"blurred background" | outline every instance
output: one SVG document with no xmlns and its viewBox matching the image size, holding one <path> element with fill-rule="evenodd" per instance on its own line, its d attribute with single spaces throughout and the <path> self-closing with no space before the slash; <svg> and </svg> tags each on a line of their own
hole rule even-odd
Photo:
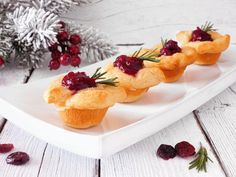
<svg viewBox="0 0 236 177">
<path fill-rule="evenodd" d="M 66 14 L 65 18 L 76 20 L 80 23 L 90 25 L 98 28 L 103 32 L 108 33 L 109 37 L 117 44 L 124 44 L 128 43 L 132 44 L 139 43 L 144 43 L 147 45 L 152 45 L 159 42 L 160 37 L 167 38 L 174 38 L 176 32 L 180 30 L 193 29 L 197 26 L 201 26 L 206 21 L 211 21 L 220 32 L 232 34 L 232 42 L 235 42 L 236 22 L 236 5 L 235 0 L 177 0 L 179 1 L 173 0 L 99 0 L 83 6 L 73 8 L 73 10 Z"/>
</svg>

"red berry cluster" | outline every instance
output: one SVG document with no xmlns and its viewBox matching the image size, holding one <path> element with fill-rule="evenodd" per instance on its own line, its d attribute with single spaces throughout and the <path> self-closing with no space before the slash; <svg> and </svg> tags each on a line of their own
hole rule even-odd
<svg viewBox="0 0 236 177">
<path fill-rule="evenodd" d="M 75 67 L 80 65 L 81 60 L 79 56 L 80 52 L 80 48 L 81 40 L 80 36 L 77 34 L 69 34 L 69 32 L 65 30 L 65 23 L 63 22 L 59 22 L 60 26 L 61 24 L 61 29 L 58 33 L 56 37 L 57 37 L 58 43 L 55 43 L 53 44 L 48 48 L 51 53 L 51 59 L 49 63 L 49 66 L 50 70 L 57 70 L 61 65 L 66 66 L 70 65 Z"/>
<path fill-rule="evenodd" d="M 3 57 L 0 56 L 0 67 L 4 66 L 5 62 L 3 58 Z"/>
<path fill-rule="evenodd" d="M 185 141 L 183 141 L 176 144 L 175 147 L 173 147 L 170 145 L 161 144 L 158 149 L 157 151 L 157 155 L 165 160 L 167 160 L 171 158 L 173 158 L 177 155 L 183 158 L 189 157 L 194 155 L 195 154 L 195 150 L 194 146 L 189 143 Z"/>
<path fill-rule="evenodd" d="M 6 161 L 7 164 L 18 165 L 22 165 L 29 161 L 29 159 L 30 159 L 28 154 L 24 152 L 18 151 L 20 152 L 15 152 L 10 154 L 10 155 L 7 156 Z M 12 144 L 0 144 L 0 153 L 7 153 L 13 150 L 14 149 L 14 145 Z"/>
</svg>

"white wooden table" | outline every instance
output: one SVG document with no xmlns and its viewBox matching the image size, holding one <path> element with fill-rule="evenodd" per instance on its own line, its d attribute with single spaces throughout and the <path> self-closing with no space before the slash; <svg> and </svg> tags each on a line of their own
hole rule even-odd
<svg viewBox="0 0 236 177">
<path fill-rule="evenodd" d="M 31 161 L 24 166 L 18 166 L 6 165 L 5 161 L 6 155 L 0 155 L 0 177 L 65 177 L 124 177 L 191 177 L 195 176 L 214 177 L 236 177 L 236 84 L 234 84 L 216 97 L 178 122 L 148 138 L 110 157 L 98 160 L 81 157 L 53 146 L 30 135 L 12 124 L 4 118 L 0 119 L 0 143 L 13 143 L 17 150 L 26 151 L 31 157 Z M 175 32 L 182 29 L 192 28 L 203 23 L 207 20 L 212 21 L 221 32 L 227 32 L 231 34 L 233 43 L 236 38 L 236 0 L 179 0 L 177 1 L 171 0 L 99 0 L 98 1 L 83 7 L 77 7 L 64 16 L 66 18 L 75 20 L 76 22 L 94 26 L 109 34 L 110 38 L 120 46 L 121 51 L 133 50 L 143 44 L 147 46 L 157 43 L 161 37 L 168 38 L 174 37 Z M 194 170 L 188 170 L 188 160 L 177 158 L 167 161 L 157 158 L 155 154 L 158 146 L 163 143 L 174 144 L 182 140 L 186 140 L 197 146 L 200 141 L 206 146 L 210 156 L 214 162 L 208 164 L 208 173 L 198 173 Z M 72 68 L 66 68 L 53 72 L 49 71 L 45 61 L 44 68 L 34 70 L 26 69 L 15 69 L 14 66 L 5 68 L 0 71 L 0 85 L 3 86 L 19 83 L 25 83 L 60 73 L 68 71 Z"/>
</svg>

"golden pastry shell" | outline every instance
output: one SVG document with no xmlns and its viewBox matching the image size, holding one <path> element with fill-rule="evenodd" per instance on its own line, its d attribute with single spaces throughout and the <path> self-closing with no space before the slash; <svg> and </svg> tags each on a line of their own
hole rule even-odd
<svg viewBox="0 0 236 177">
<path fill-rule="evenodd" d="M 182 31 L 178 33 L 177 32 L 176 38 L 177 36 L 177 40 L 184 46 L 194 47 L 198 54 L 213 53 L 218 53 L 222 52 L 228 48 L 230 43 L 230 36 L 229 34 L 223 35 L 217 32 L 208 32 L 211 36 L 213 40 L 214 41 L 197 41 L 191 42 L 192 31 Z"/>
</svg>

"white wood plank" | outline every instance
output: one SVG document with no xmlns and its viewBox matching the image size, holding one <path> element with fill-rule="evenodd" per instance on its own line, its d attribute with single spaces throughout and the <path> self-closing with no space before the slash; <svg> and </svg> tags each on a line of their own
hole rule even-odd
<svg viewBox="0 0 236 177">
<path fill-rule="evenodd" d="M 196 176 L 207 177 L 212 176 L 217 177 L 221 177 L 225 176 L 217 160 L 213 154 L 211 149 L 206 141 L 204 136 L 198 126 L 196 121 L 192 114 L 187 116 L 183 119 L 154 135 L 110 157 L 101 160 L 101 176 L 110 177 L 144 177 L 142 176 L 149 177 L 189 177 Z M 174 146 L 177 143 L 184 140 L 186 140 L 192 143 L 195 147 L 199 147 L 199 142 L 202 142 L 209 152 L 209 156 L 213 159 L 214 163 L 209 163 L 207 167 L 208 167 L 208 173 L 199 173 L 195 170 L 188 170 L 188 164 L 193 158 L 182 159 L 178 157 L 171 160 L 166 161 L 160 158 L 156 157 L 156 151 L 160 144 L 170 144 Z"/>
<path fill-rule="evenodd" d="M 199 112 L 197 114 L 199 117 L 200 122 L 208 137 L 216 151 L 228 176 L 235 176 L 236 172 L 235 166 L 236 162 L 236 119 L 235 120 L 236 114 L 236 108 L 235 110 L 236 102 L 236 94 L 229 89 L 228 89 L 198 109 Z M 231 88 L 236 89 L 235 85 Z"/>
<path fill-rule="evenodd" d="M 15 148 L 12 152 L 19 151 L 23 151 L 28 153 L 30 157 L 30 161 L 26 164 L 21 166 L 17 166 L 6 164 L 5 160 L 8 154 L 10 153 L 2 154 L 1 153 L 0 160 L 0 167 L 1 165 L 0 176 L 3 177 L 17 177 L 21 176 L 26 177 L 37 177 L 39 168 L 44 150 L 46 144 L 43 142 L 37 140 L 37 139 L 20 129 L 8 122 L 7 122 L 3 129 L 1 134 L 0 135 L 0 143 L 10 143 L 14 144 Z"/>
<path fill-rule="evenodd" d="M 96 160 L 87 158 L 86 157 L 82 157 L 74 154 L 55 147 L 49 145 L 46 149 L 41 169 L 39 175 L 39 177 L 74 177 L 78 176 L 85 177 L 93 177 L 98 175 L 97 172 Z"/>
<path fill-rule="evenodd" d="M 65 16 L 70 19 L 75 20 L 81 23 L 94 26 L 109 34 L 110 38 L 116 43 L 124 43 L 128 42 L 133 43 L 145 41 L 147 43 L 156 43 L 162 35 L 165 38 L 174 36 L 175 32 L 181 30 L 188 28 L 195 28 L 196 25 L 200 25 L 207 20 L 212 21 L 220 31 L 232 33 L 235 42 L 236 36 L 235 30 L 236 26 L 236 21 L 234 17 L 236 13 L 235 9 L 236 5 L 236 1 L 232 0 L 223 0 L 215 2 L 215 0 L 199 1 L 195 1 L 183 0 L 179 1 L 167 0 L 147 0 L 143 1 L 131 0 L 104 0 L 102 1 L 98 1 L 93 4 L 81 7 L 77 7 Z"/>
</svg>

